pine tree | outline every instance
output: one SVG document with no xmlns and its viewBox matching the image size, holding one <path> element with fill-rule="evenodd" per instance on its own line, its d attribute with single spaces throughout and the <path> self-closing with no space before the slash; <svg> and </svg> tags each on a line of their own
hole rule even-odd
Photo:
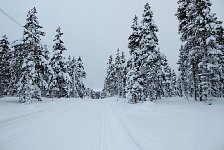
<svg viewBox="0 0 224 150">
<path fill-rule="evenodd" d="M 85 77 L 86 79 L 86 73 L 84 69 L 83 63 L 81 58 L 80 56 L 77 60 L 75 67 L 75 84 L 78 95 L 80 98 L 84 98 L 86 95 L 86 88 L 84 82 Z"/>
<path fill-rule="evenodd" d="M 222 40 L 223 29 L 220 21 L 217 21 L 215 14 L 211 13 L 211 2 L 208 0 L 202 0 L 182 1 L 178 1 L 179 5 L 177 16 L 180 23 L 179 26 L 179 33 L 181 34 L 182 46 L 180 53 L 180 61 L 179 61 L 183 84 L 187 82 L 188 84 L 187 90 L 190 96 L 193 96 L 196 101 L 199 97 L 201 101 L 202 100 L 207 101 L 208 94 L 205 95 L 204 93 L 208 93 L 209 90 L 212 96 L 220 96 L 220 77 L 222 73 L 220 71 L 221 59 L 223 54 L 222 50 L 223 45 Z M 186 81 L 182 78 L 187 78 L 187 81 Z M 209 76 L 209 78 L 205 76 Z"/>
<path fill-rule="evenodd" d="M 40 38 L 46 34 L 40 30 L 43 26 L 40 26 L 38 21 L 36 15 L 37 12 L 35 7 L 29 11 L 27 17 L 26 21 L 27 21 L 24 27 L 25 28 L 23 36 L 22 50 L 23 50 L 22 54 L 24 54 L 22 62 L 22 68 L 21 77 L 18 82 L 17 85 L 20 97 L 20 102 L 30 102 L 34 99 L 41 101 L 41 89 L 45 89 L 47 88 L 47 84 L 43 77 L 44 75 L 44 62 L 46 65 L 46 61 L 47 57 L 45 52 L 43 52 L 43 46 L 41 43 Z"/>
<path fill-rule="evenodd" d="M 13 96 L 19 96 L 18 88 L 17 86 L 22 74 L 22 66 L 24 61 L 24 57 L 27 56 L 27 51 L 25 51 L 23 47 L 24 47 L 24 44 L 23 39 L 19 39 L 21 40 L 17 40 L 13 42 L 11 46 L 12 46 L 12 67 L 11 65 L 12 69 L 12 80 L 10 84 L 10 88 L 11 90 L 10 95 Z"/>
<path fill-rule="evenodd" d="M 12 53 L 11 51 L 9 41 L 5 34 L 0 41 L 0 97 L 1 97 L 5 95 L 9 95 L 10 91 L 10 87 L 9 87 L 11 83 L 12 79 L 12 66 L 11 68 Z"/>
<path fill-rule="evenodd" d="M 72 98 L 79 96 L 77 94 L 75 83 L 76 83 L 75 80 L 75 72 L 76 74 L 75 70 L 76 66 L 76 61 L 74 57 L 71 59 L 70 55 L 68 59 L 67 71 L 69 75 L 70 79 L 71 80 L 66 81 L 68 82 L 69 92 L 69 97 L 73 97 Z"/>
<path fill-rule="evenodd" d="M 163 85 L 162 83 L 163 91 L 163 96 L 166 97 L 171 97 L 172 95 L 172 90 L 171 86 L 172 82 L 171 84 L 172 80 L 171 82 L 172 78 L 172 74 L 171 69 L 168 65 L 167 60 L 166 60 L 163 67 Z"/>
<path fill-rule="evenodd" d="M 55 39 L 53 40 L 55 43 L 53 46 L 54 51 L 53 52 L 53 56 L 50 61 L 50 66 L 52 67 L 53 73 L 51 81 L 49 90 L 51 91 L 50 94 L 51 96 L 55 97 L 55 96 L 59 98 L 63 97 L 67 97 L 68 95 L 66 79 L 67 75 L 66 70 L 66 61 L 62 54 L 66 49 L 63 44 L 64 44 L 62 40 L 61 41 L 61 37 L 63 34 L 60 27 L 58 27 L 56 31 Z"/>
<path fill-rule="evenodd" d="M 144 80 L 141 75 L 141 71 L 140 68 L 141 64 L 140 55 L 140 42 L 141 38 L 140 33 L 140 29 L 138 23 L 138 19 L 136 15 L 133 20 L 133 24 L 131 27 L 133 31 L 129 38 L 129 42 L 128 46 L 130 54 L 130 59 L 127 64 L 127 77 L 126 96 L 132 104 L 133 103 L 137 103 L 140 101 L 142 101 L 143 91 L 143 80 Z"/>
<path fill-rule="evenodd" d="M 187 49 L 183 49 L 183 44 L 180 49 L 180 53 L 178 63 L 176 63 L 180 66 L 179 67 L 178 69 L 180 73 L 179 76 L 179 89 L 181 97 L 184 95 L 184 96 L 188 97 L 189 95 L 189 87 L 188 89 L 189 85 L 188 74 L 189 63 Z"/>
<path fill-rule="evenodd" d="M 158 29 L 154 22 L 153 17 L 153 13 L 149 4 L 147 2 L 144 8 L 143 19 L 141 23 L 141 29 L 140 36 L 141 34 L 140 47 L 140 59 L 142 64 L 141 64 L 140 68 L 141 72 L 141 76 L 143 77 L 144 81 L 143 85 L 144 89 L 144 95 L 143 99 L 149 98 L 150 100 L 154 100 L 158 98 L 160 98 L 161 92 L 160 94 L 161 89 L 160 85 L 161 75 L 161 60 L 160 53 L 158 50 L 158 39 L 156 33 L 157 31 L 158 33 Z"/>
<path fill-rule="evenodd" d="M 174 70 L 173 69 L 171 76 L 172 74 L 171 83 L 171 88 L 172 96 L 175 96 L 173 97 L 178 96 L 178 89 L 177 76 Z"/>
<path fill-rule="evenodd" d="M 123 72 L 122 67 L 121 57 L 119 49 L 118 48 L 115 59 L 115 65 L 114 63 L 115 69 L 115 80 L 116 88 L 115 86 L 116 94 L 117 96 L 122 97 L 122 93 L 123 91 L 122 87 L 123 83 L 123 80 L 122 73 L 123 75 L 122 70 Z"/>
<path fill-rule="evenodd" d="M 116 94 L 116 77 L 115 70 L 115 66 L 113 62 L 113 58 L 111 54 L 109 57 L 109 60 L 107 64 L 108 64 L 107 73 L 104 83 L 104 87 L 103 91 L 106 95 L 108 97 L 117 95 Z"/>
<path fill-rule="evenodd" d="M 122 88 L 122 92 L 121 95 L 124 99 L 125 98 L 126 92 L 126 88 L 127 74 L 127 67 L 125 55 L 123 51 L 122 50 L 121 57 L 121 72 L 122 82 L 121 80 L 122 86 L 121 84 Z"/>
</svg>

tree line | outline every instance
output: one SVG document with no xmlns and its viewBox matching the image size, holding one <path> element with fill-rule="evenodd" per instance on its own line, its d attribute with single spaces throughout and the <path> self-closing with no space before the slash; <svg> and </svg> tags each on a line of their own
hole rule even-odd
<svg viewBox="0 0 224 150">
<path fill-rule="evenodd" d="M 15 41 L 10 44 L 6 35 L 4 35 L 0 41 L 0 97 L 5 96 L 18 96 L 21 103 L 29 103 L 34 100 L 41 101 L 41 97 L 55 97 L 59 98 L 64 97 L 79 97 L 83 98 L 86 94 L 86 88 L 82 79 L 86 78 L 86 74 L 81 57 L 77 59 L 73 57 L 65 58 L 62 53 L 67 50 L 66 49 L 62 40 L 62 36 L 63 34 L 60 27 L 57 28 L 55 37 L 53 38 L 54 43 L 52 52 L 48 48 L 40 39 L 46 34 L 42 30 L 43 27 L 39 24 L 37 16 L 36 17 L 37 11 L 35 7 L 28 12 L 26 22 L 23 33 L 22 38 Z M 50 54 L 52 55 L 50 58 Z"/>
<path fill-rule="evenodd" d="M 153 17 L 153 13 L 148 2 L 144 7 L 141 23 L 137 22 L 139 17 L 135 16 L 131 27 L 132 29 L 132 33 L 129 37 L 129 41 L 128 45 L 130 57 L 125 63 L 124 56 L 119 57 L 119 52 L 117 53 L 114 64 L 111 55 L 108 64 L 107 75 L 105 79 L 104 90 L 104 95 L 113 96 L 118 96 L 128 98 L 131 103 L 137 103 L 141 101 L 161 99 L 161 97 L 184 96 L 188 98 L 193 97 L 194 99 L 211 103 L 214 97 L 224 97 L 224 38 L 222 22 L 217 19 L 216 14 L 211 12 L 211 0 L 179 0 L 176 16 L 179 21 L 179 25 L 178 30 L 180 35 L 180 39 L 182 43 L 179 52 L 178 69 L 180 73 L 177 77 L 176 73 L 168 65 L 165 55 L 160 52 L 159 45 L 159 41 L 157 36 L 158 28 L 155 23 Z"/>
<path fill-rule="evenodd" d="M 22 38 L 15 41 L 10 45 L 5 35 L 0 41 L 0 96 L 20 96 L 20 102 L 29 102 L 33 100 L 37 100 L 41 101 L 41 97 L 83 97 L 88 96 L 91 98 L 100 98 L 115 96 L 126 98 L 132 103 L 136 103 L 151 100 L 151 101 L 167 97 L 179 96 L 207 102 L 211 104 L 213 97 L 224 97 L 224 30 L 221 22 L 217 19 L 216 14 L 211 11 L 211 0 L 178 0 L 178 6 L 176 16 L 179 22 L 178 32 L 180 36 L 181 44 L 179 51 L 178 69 L 179 73 L 178 75 L 171 68 L 167 62 L 166 56 L 160 51 L 159 44 L 159 40 L 157 36 L 158 28 L 155 23 L 153 17 L 153 12 L 149 3 L 145 4 L 141 20 L 135 15 L 131 26 L 132 32 L 128 39 L 129 57 L 126 58 L 124 51 L 117 50 L 116 56 L 109 55 L 107 72 L 104 83 L 104 89 L 100 92 L 96 92 L 92 89 L 86 87 L 83 81 L 86 76 L 81 57 L 75 59 L 74 57 L 64 58 L 63 53 L 66 49 L 61 38 L 62 34 L 60 26 L 56 31 L 52 53 L 51 57 L 47 46 L 42 43 L 41 38 L 46 35 L 42 30 L 42 26 L 39 25 L 35 7 L 29 11 L 27 17 Z"/>
</svg>

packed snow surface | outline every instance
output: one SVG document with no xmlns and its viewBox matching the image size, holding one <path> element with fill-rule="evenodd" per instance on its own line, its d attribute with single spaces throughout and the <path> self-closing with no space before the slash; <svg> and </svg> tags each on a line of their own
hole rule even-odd
<svg viewBox="0 0 224 150">
<path fill-rule="evenodd" d="M 54 99 L 56 100 L 46 99 L 42 102 L 36 102 L 28 105 L 18 103 L 18 98 L 0 98 L 0 150 L 224 150 L 224 99 L 215 100 L 212 106 L 202 102 L 188 101 L 180 98 L 164 99 L 154 102 L 148 102 L 136 104 L 128 104 L 124 99 L 110 98 L 102 100 L 78 99 Z"/>
</svg>

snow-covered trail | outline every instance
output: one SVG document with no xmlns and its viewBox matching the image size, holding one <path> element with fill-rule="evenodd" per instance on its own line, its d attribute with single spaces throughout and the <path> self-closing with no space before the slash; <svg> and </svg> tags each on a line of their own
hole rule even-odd
<svg viewBox="0 0 224 150">
<path fill-rule="evenodd" d="M 142 150 L 141 146 L 137 144 L 122 121 L 113 105 L 113 102 L 104 100 L 92 101 L 70 100 L 53 104 L 48 107 L 23 115 L 0 121 L 0 150 L 24 150 L 28 149 L 37 150 L 77 150 Z"/>
<path fill-rule="evenodd" d="M 146 102 L 133 105 L 125 102 L 125 99 L 109 98 L 103 100 L 77 99 L 62 99 L 53 101 L 46 99 L 42 102 L 29 105 L 18 104 L 18 98 L 4 98 L 0 100 L 0 150 L 224 150 L 224 121 L 223 117 L 224 111 L 224 99 L 217 99 L 211 106 L 204 103 L 193 101 L 189 102 L 185 99 L 177 98 L 162 99 L 155 102 Z"/>
</svg>

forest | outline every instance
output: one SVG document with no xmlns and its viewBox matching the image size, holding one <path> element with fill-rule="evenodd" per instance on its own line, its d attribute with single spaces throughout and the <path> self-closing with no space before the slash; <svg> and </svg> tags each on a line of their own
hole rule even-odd
<svg viewBox="0 0 224 150">
<path fill-rule="evenodd" d="M 142 17 L 135 16 L 131 26 L 132 32 L 127 40 L 129 53 L 129 56 L 125 56 L 124 52 L 117 50 L 116 56 L 110 55 L 107 65 L 106 75 L 102 91 L 95 91 L 85 85 L 86 72 L 81 57 L 76 58 L 72 55 L 67 58 L 62 53 L 67 50 L 63 42 L 63 33 L 60 27 L 57 28 L 53 41 L 54 45 L 50 46 L 46 45 L 41 39 L 46 33 L 42 31 L 42 27 L 39 23 L 37 15 L 37 11 L 35 7 L 28 11 L 26 22 L 23 27 L 24 31 L 20 38 L 10 42 L 5 34 L 0 41 L 0 97 L 19 97 L 20 103 L 31 103 L 34 101 L 42 101 L 42 97 L 57 98 L 82 98 L 87 97 L 95 99 L 110 97 L 114 97 L 127 98 L 130 103 L 136 103 L 148 101 L 155 101 L 164 97 L 178 97 L 193 98 L 197 101 L 202 101 L 211 105 L 214 98 L 224 98 L 224 35 L 223 26 L 211 9 L 211 2 L 207 0 L 196 1 L 186 0 L 179 0 L 177 11 L 175 15 L 179 22 L 178 32 L 180 36 L 181 46 L 179 49 L 178 72 L 175 72 L 169 65 L 165 56 L 159 48 L 159 40 L 157 36 L 158 28 L 154 21 L 152 9 L 148 2 L 145 4 Z"/>
</svg>

